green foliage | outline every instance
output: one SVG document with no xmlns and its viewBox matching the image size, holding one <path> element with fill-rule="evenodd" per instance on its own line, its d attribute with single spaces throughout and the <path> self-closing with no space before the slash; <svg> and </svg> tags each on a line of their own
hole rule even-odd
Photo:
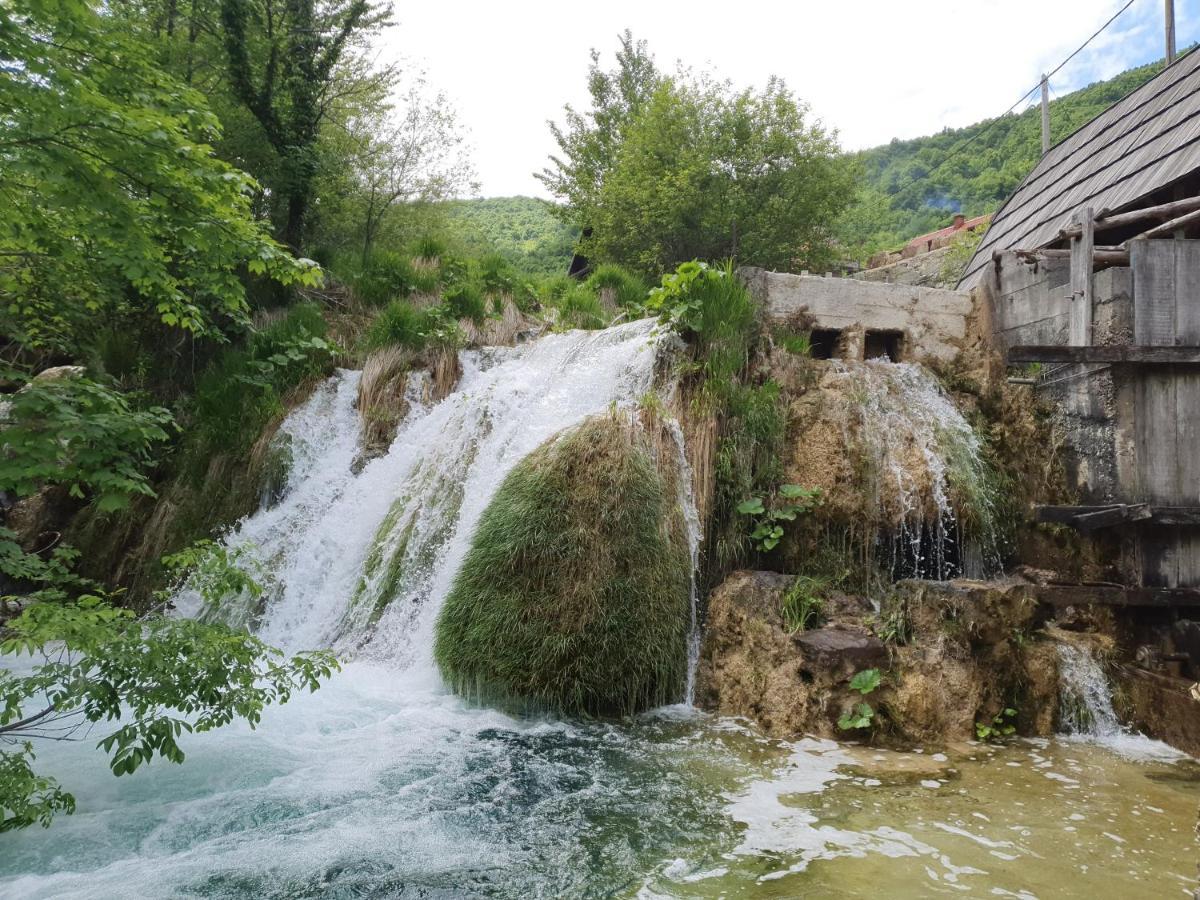
<svg viewBox="0 0 1200 900">
<path fill-rule="evenodd" d="M 878 688 L 881 683 L 881 673 L 876 669 L 867 669 L 859 672 L 851 679 L 850 688 L 865 696 L 871 693 Z"/>
<path fill-rule="evenodd" d="M 54 779 L 37 775 L 29 765 L 35 758 L 31 742 L 21 742 L 15 750 L 0 751 L 0 833 L 23 828 L 36 824 L 48 827 L 54 816 L 59 813 L 72 814 L 75 809 L 75 797 L 62 790 Z"/>
<path fill-rule="evenodd" d="M 307 261 L 297 261 L 269 238 L 250 210 L 254 183 L 244 173 L 215 158 L 210 143 L 219 137 L 218 124 L 199 93 L 174 81 L 156 67 L 145 47 L 130 39 L 120 26 L 85 3 L 46 3 L 17 0 L 0 8 L 0 59 L 9 61 L 0 85 L 0 191 L 5 197 L 5 214 L 0 220 L 0 330 L 28 348 L 45 352 L 76 352 L 102 325 L 130 320 L 155 321 L 199 335 L 216 335 L 227 321 L 244 321 L 247 310 L 242 270 L 288 283 L 319 281 L 319 270 Z"/>
<path fill-rule="evenodd" d="M 782 484 L 767 506 L 760 495 L 752 497 L 737 505 L 737 513 L 751 517 L 750 539 L 758 552 L 767 552 L 775 548 L 782 539 L 784 533 L 783 522 L 794 522 L 800 515 L 807 513 L 821 504 L 821 491 L 816 488 L 807 488 L 792 484 Z"/>
<path fill-rule="evenodd" d="M 100 508 L 109 511 L 126 505 L 133 494 L 154 495 L 142 470 L 150 463 L 155 445 L 165 441 L 173 417 L 163 408 L 134 409 L 127 396 L 85 377 L 71 374 L 63 377 L 36 379 L 11 396 L 7 413 L 2 413 L 4 453 L 0 454 L 0 490 L 25 497 L 45 485 L 66 484 L 71 495 L 80 499 L 91 494 Z"/>
<path fill-rule="evenodd" d="M 439 260 L 448 254 L 449 248 L 446 242 L 436 235 L 426 234 L 417 239 L 411 246 L 412 254 L 418 258 L 428 260 Z"/>
<path fill-rule="evenodd" d="M 776 329 L 772 336 L 776 344 L 788 352 L 800 356 L 809 357 L 812 351 L 811 336 L 811 331 L 797 332 L 784 329 Z"/>
<path fill-rule="evenodd" d="M 469 551 L 437 620 L 435 658 L 448 680 L 468 695 L 491 699 L 519 699 L 570 714 L 627 714 L 679 699 L 684 684 L 691 566 L 685 526 L 676 498 L 675 472 L 660 471 L 627 416 L 596 417 L 544 444 L 509 473 L 479 522 Z"/>
<path fill-rule="evenodd" d="M 868 702 L 860 702 L 845 710 L 838 720 L 837 726 L 840 730 L 847 731 L 868 729 L 872 727 L 875 714 L 874 708 Z"/>
<path fill-rule="evenodd" d="M 645 48 L 627 32 L 622 38 L 616 71 L 602 72 L 595 51 L 589 80 L 592 102 L 590 115 L 566 108 L 566 127 L 551 126 L 560 150 L 540 178 L 564 202 L 563 217 L 592 229 L 581 246 L 591 260 L 617 262 L 651 276 L 691 259 L 726 259 L 783 270 L 819 269 L 833 258 L 831 224 L 853 198 L 853 172 L 830 135 L 807 118 L 807 110 L 779 79 L 772 78 L 762 91 L 734 91 L 728 83 L 694 77 L 685 70 L 670 78 L 659 74 Z"/>
<path fill-rule="evenodd" d="M 23 674 L 0 668 L 0 741 L 21 742 L 16 751 L 0 750 L 0 831 L 40 823 L 47 826 L 55 812 L 72 812 L 75 800 L 52 780 L 32 773 L 30 740 L 52 735 L 59 740 L 92 723 L 111 722 L 113 728 L 96 745 L 110 757 L 110 766 L 115 775 L 129 774 L 158 755 L 177 764 L 185 759 L 177 739 L 184 733 L 208 731 L 239 718 L 256 725 L 266 705 L 286 702 L 297 689 L 314 690 L 338 665 L 329 652 L 304 653 L 288 658 L 251 635 L 219 625 L 163 616 L 156 612 L 141 616 L 112 604 L 113 598 L 70 571 L 70 551 L 48 564 L 17 548 L 11 532 L 0 532 L 0 574 L 29 584 L 23 613 L 5 624 L 0 655 L 41 657 Z M 195 563 L 210 596 L 219 603 L 219 594 L 257 584 L 244 572 L 233 572 L 235 559 L 202 545 L 165 561 L 178 572 Z"/>
<path fill-rule="evenodd" d="M 559 220 L 552 205 L 544 200 L 520 196 L 449 201 L 443 205 L 446 216 L 446 228 L 454 233 L 468 251 L 479 254 L 494 253 L 519 270 L 534 276 L 548 276 L 565 273 L 569 266 L 578 236 L 578 229 Z"/>
<path fill-rule="evenodd" d="M 325 3 L 314 0 L 294 0 L 278 8 L 265 0 L 219 0 L 219 28 L 227 55 L 224 73 L 230 92 L 256 120 L 265 139 L 278 158 L 278 176 L 273 187 L 278 196 L 277 219 L 282 240 L 296 250 L 303 245 L 319 167 L 318 140 L 330 106 L 329 95 L 341 70 L 339 66 L 356 44 L 388 23 L 390 9 L 365 0 Z"/>
<path fill-rule="evenodd" d="M 232 549 L 208 539 L 201 539 L 177 553 L 164 556 L 161 561 L 164 568 L 173 575 L 177 583 L 184 581 L 199 594 L 208 608 L 216 608 L 224 600 L 244 594 L 255 600 L 262 596 L 264 588 L 259 580 L 265 573 L 261 563 L 255 555 L 253 545 L 243 544 Z M 169 600 L 169 591 L 158 595 L 161 601 Z"/>
<path fill-rule="evenodd" d="M 575 283 L 557 301 L 556 306 L 559 312 L 558 324 L 566 328 L 597 329 L 606 327 L 609 323 L 609 319 L 597 296 L 587 285 Z"/>
<path fill-rule="evenodd" d="M 839 718 L 837 725 L 840 730 L 846 731 L 871 729 L 877 712 L 869 703 L 862 701 L 845 710 Z M 881 683 L 881 673 L 876 669 L 868 669 L 859 672 L 853 677 L 850 683 L 850 688 L 865 697 L 875 691 Z"/>
<path fill-rule="evenodd" d="M 825 609 L 822 595 L 828 589 L 829 581 L 825 578 L 801 575 L 796 577 L 791 586 L 783 597 L 782 612 L 785 625 L 791 633 L 801 632 L 825 622 Z"/>
<path fill-rule="evenodd" d="M 854 155 L 866 186 L 838 226 L 843 247 L 861 260 L 882 249 L 898 249 L 910 238 L 949 225 L 955 212 L 972 217 L 995 211 L 1040 159 L 1040 113 L 1036 106 L 1023 112 L 918 139 L 892 142 Z M 1159 72 L 1163 64 L 1154 62 L 1050 101 L 1051 137 L 1056 143 Z"/>
<path fill-rule="evenodd" d="M 417 286 L 417 274 L 409 258 L 401 253 L 385 251 L 379 251 L 372 254 L 367 263 L 351 280 L 352 288 L 359 299 L 372 306 L 380 306 L 398 298 L 407 297 Z"/>
<path fill-rule="evenodd" d="M 639 276 L 613 264 L 602 264 L 597 266 L 586 282 L 587 286 L 597 294 L 603 290 L 611 290 L 617 306 L 623 309 L 638 310 L 647 302 L 648 290 L 645 283 Z"/>
<path fill-rule="evenodd" d="M 448 288 L 443 292 L 442 299 L 451 317 L 455 319 L 468 319 L 476 324 L 480 324 L 487 318 L 488 310 L 481 287 L 473 281 L 466 281 Z"/>
<path fill-rule="evenodd" d="M 645 303 L 645 310 L 659 317 L 660 322 L 694 341 L 707 387 L 714 396 L 727 401 L 736 380 L 745 368 L 756 332 L 754 304 L 747 290 L 738 280 L 730 262 L 716 268 L 703 262 L 693 261 L 680 264 L 675 271 L 663 275 L 660 286 L 650 291 Z"/>
<path fill-rule="evenodd" d="M 1012 708 L 1005 708 L 988 722 L 975 722 L 975 729 L 977 740 L 990 743 L 1000 742 L 1016 733 L 1015 720 L 1018 714 L 1017 710 Z"/>
<path fill-rule="evenodd" d="M 937 278 L 940 283 L 952 285 L 956 284 L 983 238 L 984 230 L 981 228 L 974 231 L 964 231 L 953 239 L 949 245 Z"/>
<path fill-rule="evenodd" d="M 245 347 L 227 350 L 201 374 L 187 411 L 183 453 L 197 477 L 201 476 L 216 453 L 247 450 L 272 417 L 282 412 L 282 395 L 300 382 L 324 374 L 331 363 L 334 346 L 323 337 L 326 327 L 318 306 L 300 304 L 289 309 L 284 317 L 248 335 Z"/>
</svg>

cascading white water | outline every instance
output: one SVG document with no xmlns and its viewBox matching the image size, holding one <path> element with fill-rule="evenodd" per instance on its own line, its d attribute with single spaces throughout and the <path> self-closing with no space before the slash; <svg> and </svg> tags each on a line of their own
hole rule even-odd
<svg viewBox="0 0 1200 900">
<path fill-rule="evenodd" d="M 1060 668 L 1060 723 L 1065 733 L 1096 738 L 1113 738 L 1127 733 L 1121 724 L 1113 707 L 1112 694 L 1108 679 L 1098 658 L 1086 647 L 1063 641 L 1056 643 Z"/>
<path fill-rule="evenodd" d="M 229 546 L 252 545 L 269 580 L 257 617 L 233 604 L 235 622 L 257 621 L 261 637 L 287 649 L 330 646 L 345 654 L 372 657 L 400 666 L 417 661 L 431 670 L 432 630 L 437 611 L 462 561 L 479 517 L 511 468 L 547 438 L 610 406 L 633 404 L 652 388 L 658 338 L 650 321 L 639 321 L 603 331 L 554 334 L 524 346 L 463 353 L 463 376 L 456 391 L 433 407 L 412 406 L 387 453 L 353 474 L 358 424 L 354 404 L 358 373 L 343 371 L 321 387 L 305 405 L 290 416 L 281 431 L 291 447 L 293 466 L 280 502 L 247 518 L 224 540 Z M 688 485 L 682 499 L 695 549 L 699 531 Z M 181 612 L 195 615 L 199 601 L 193 594 L 179 598 Z"/>
<path fill-rule="evenodd" d="M 994 496 L 980 438 L 929 370 L 917 364 L 873 360 L 864 362 L 834 361 L 830 364 L 845 404 L 844 417 L 847 445 L 858 440 L 866 466 L 863 488 L 874 495 L 878 520 L 891 528 L 896 543 L 895 552 L 915 577 L 942 579 L 961 574 L 979 578 L 998 573 L 1001 568 L 995 528 Z M 961 527 L 962 512 L 969 513 L 973 523 L 968 535 Z"/>
</svg>

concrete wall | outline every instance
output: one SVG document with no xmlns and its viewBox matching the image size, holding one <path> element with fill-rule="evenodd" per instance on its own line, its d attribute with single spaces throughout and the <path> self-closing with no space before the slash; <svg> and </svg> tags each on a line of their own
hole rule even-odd
<svg viewBox="0 0 1200 900">
<path fill-rule="evenodd" d="M 855 279 L 776 273 L 758 269 L 739 269 L 739 275 L 762 304 L 769 320 L 780 323 L 801 319 L 814 327 L 843 330 L 859 326 L 866 330 L 897 331 L 904 333 L 906 359 L 932 358 L 948 360 L 954 357 L 966 335 L 967 321 L 973 307 L 971 295 L 954 291 L 918 286 L 869 282 Z"/>
</svg>

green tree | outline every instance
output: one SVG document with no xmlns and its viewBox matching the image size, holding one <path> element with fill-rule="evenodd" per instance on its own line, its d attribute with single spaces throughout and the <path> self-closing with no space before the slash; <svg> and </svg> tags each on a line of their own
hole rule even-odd
<svg viewBox="0 0 1200 900">
<path fill-rule="evenodd" d="M 839 152 L 834 136 L 808 119 L 807 110 L 779 79 L 771 79 L 763 91 L 734 91 L 728 84 L 682 74 L 659 81 L 655 91 L 624 127 L 615 159 L 595 192 L 568 195 L 579 221 L 593 228 L 584 245 L 589 256 L 628 265 L 652 276 L 689 259 L 734 259 L 738 262 L 782 269 L 819 268 L 833 257 L 832 226 L 853 196 L 854 171 Z"/>
<path fill-rule="evenodd" d="M 266 274 L 286 283 L 319 278 L 319 269 L 297 260 L 273 241 L 250 215 L 251 178 L 214 157 L 210 142 L 218 137 L 217 124 L 200 95 L 162 72 L 139 45 L 127 37 L 111 18 L 72 0 L 14 0 L 0 7 L 0 190 L 6 210 L 0 220 L 0 332 L 29 358 L 76 352 L 104 325 L 149 318 L 196 335 L 218 335 L 223 324 L 244 320 L 247 309 L 243 272 Z"/>
<path fill-rule="evenodd" d="M 220 0 L 220 20 L 228 61 L 229 81 L 234 95 L 252 113 L 279 160 L 279 176 L 275 185 L 280 195 L 280 238 L 293 249 L 301 249 L 319 170 L 318 146 L 322 125 L 341 96 L 338 67 L 350 57 L 355 46 L 387 23 L 391 9 L 363 0 Z"/>
<path fill-rule="evenodd" d="M 331 128 L 321 147 L 326 159 L 317 189 L 322 208 L 317 228 L 320 246 L 328 246 L 357 237 L 364 267 L 378 238 L 387 233 L 398 212 L 398 207 L 439 203 L 476 187 L 474 168 L 456 110 L 442 92 L 430 92 L 423 79 L 414 80 L 393 103 L 381 97 L 371 109 Z"/>
<path fill-rule="evenodd" d="M 4 605 L 19 599 L 24 611 L 3 625 L 0 650 L 9 659 L 31 658 L 28 665 L 0 669 L 0 749 L 0 784 L 0 833 L 38 823 L 48 826 L 55 813 L 74 811 L 75 799 L 52 778 L 33 772 L 33 742 L 40 739 L 64 740 L 97 723 L 110 723 L 96 746 L 109 755 L 113 774 L 128 775 L 157 756 L 178 764 L 186 757 L 178 742 L 181 734 L 207 731 L 240 718 L 255 726 L 267 704 L 286 702 L 297 689 L 315 690 L 338 664 L 328 652 L 303 653 L 289 658 L 247 633 L 216 624 L 165 616 L 160 609 L 140 616 L 119 607 L 98 586 L 72 573 L 73 552 L 59 547 L 48 561 L 22 551 L 11 532 L 0 528 L 0 574 L 32 588 L 21 597 L 0 597 Z M 241 573 L 216 579 L 218 583 L 256 590 L 253 580 Z M 209 559 L 204 572 L 211 582 L 215 563 Z"/>
<path fill-rule="evenodd" d="M 575 224 L 588 224 L 587 215 L 596 206 L 598 193 L 614 165 L 628 129 L 652 98 L 662 79 L 644 41 L 636 41 L 628 28 L 620 36 L 615 69 L 607 71 L 600 68 L 600 52 L 592 48 L 588 79 L 592 108 L 584 113 L 568 105 L 564 108 L 565 126 L 550 122 L 551 131 L 560 152 L 551 156 L 550 165 L 535 175 L 552 193 L 565 201 L 560 215 Z"/>
</svg>

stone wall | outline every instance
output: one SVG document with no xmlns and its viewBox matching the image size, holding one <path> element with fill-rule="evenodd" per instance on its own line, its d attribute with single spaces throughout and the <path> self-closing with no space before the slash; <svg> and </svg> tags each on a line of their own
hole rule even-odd
<svg viewBox="0 0 1200 900">
<path fill-rule="evenodd" d="M 843 331 L 859 327 L 865 331 L 898 332 L 904 336 L 904 359 L 918 361 L 923 359 L 950 360 L 957 354 L 967 334 L 967 322 L 973 308 L 971 295 L 954 291 L 920 286 L 871 282 L 855 279 L 778 273 L 744 267 L 739 274 L 763 307 L 769 321 L 781 324 L 803 321 L 807 327 Z"/>
<path fill-rule="evenodd" d="M 952 250 L 948 246 L 922 254 L 860 271 L 850 276 L 856 279 L 866 281 L 935 287 L 953 287 L 959 274 L 956 267 L 951 273 L 947 273 L 947 258 Z"/>
</svg>

